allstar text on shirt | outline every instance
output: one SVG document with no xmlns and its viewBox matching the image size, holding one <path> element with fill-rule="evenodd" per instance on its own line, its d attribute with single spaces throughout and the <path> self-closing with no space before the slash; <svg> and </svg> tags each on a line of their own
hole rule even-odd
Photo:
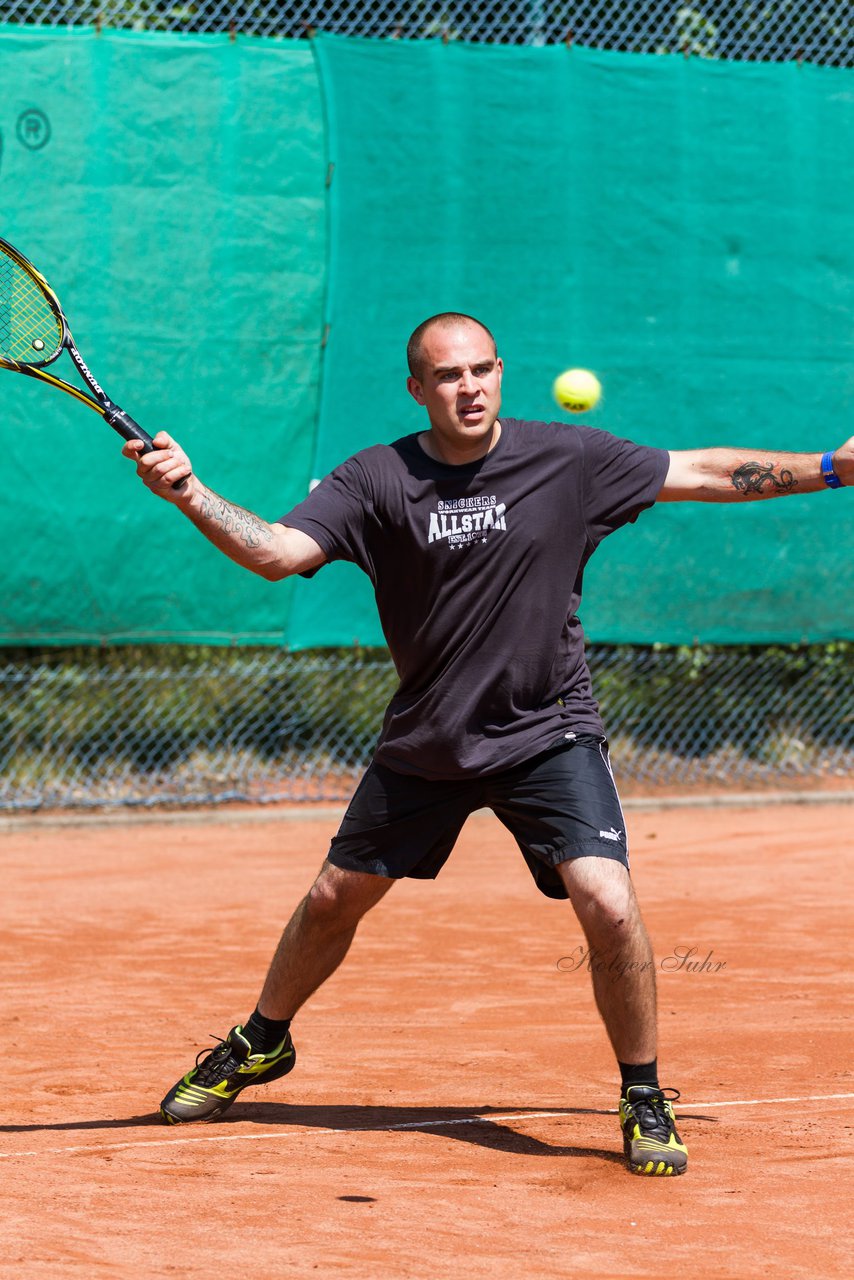
<svg viewBox="0 0 854 1280">
<path fill-rule="evenodd" d="M 486 535 L 491 530 L 506 530 L 506 504 L 498 502 L 496 495 L 482 496 L 438 501 L 437 510 L 429 512 L 428 544 L 444 539 L 453 544 L 481 541 L 486 541 Z"/>
</svg>

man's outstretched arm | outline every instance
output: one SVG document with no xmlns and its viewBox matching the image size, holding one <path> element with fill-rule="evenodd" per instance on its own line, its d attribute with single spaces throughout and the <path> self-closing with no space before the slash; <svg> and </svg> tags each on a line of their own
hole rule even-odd
<svg viewBox="0 0 854 1280">
<path fill-rule="evenodd" d="M 682 501 L 729 502 L 772 498 L 794 493 L 806 493 L 822 491 L 829 487 L 825 474 L 845 486 L 854 485 L 854 437 L 831 453 L 795 453 L 729 448 L 714 448 L 671 452 L 668 472 L 657 501 Z"/>
<path fill-rule="evenodd" d="M 177 443 L 163 431 L 154 436 L 155 450 L 140 457 L 141 441 L 128 441 L 121 452 L 137 464 L 137 472 L 151 491 L 179 508 L 216 547 L 238 564 L 271 581 L 316 568 L 325 563 L 326 558 L 320 546 L 308 535 L 296 529 L 266 522 L 255 514 L 228 501 L 208 488 L 194 474 L 188 457 Z M 181 489 L 172 488 L 176 483 L 183 480 Z"/>
</svg>

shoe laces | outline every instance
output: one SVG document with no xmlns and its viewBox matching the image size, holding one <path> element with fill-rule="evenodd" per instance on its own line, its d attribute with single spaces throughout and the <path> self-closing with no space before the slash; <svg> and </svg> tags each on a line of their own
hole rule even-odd
<svg viewBox="0 0 854 1280">
<path fill-rule="evenodd" d="M 218 1041 L 216 1047 L 211 1051 L 201 1050 L 196 1059 L 196 1083 L 204 1087 L 213 1087 L 227 1078 L 239 1067 L 242 1060 L 235 1052 L 228 1040 L 212 1034 L 211 1038 Z"/>
<path fill-rule="evenodd" d="M 630 1108 L 643 1134 L 665 1139 L 669 1138 L 674 1126 L 668 1104 L 678 1100 L 681 1095 L 677 1089 L 658 1089 L 644 1097 L 627 1099 Z"/>
</svg>

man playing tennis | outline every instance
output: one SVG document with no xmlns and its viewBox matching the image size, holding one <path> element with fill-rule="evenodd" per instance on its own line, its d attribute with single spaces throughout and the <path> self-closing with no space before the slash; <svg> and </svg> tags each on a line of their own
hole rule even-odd
<svg viewBox="0 0 854 1280">
<path fill-rule="evenodd" d="M 314 572 L 332 559 L 352 560 L 370 576 L 400 685 L 387 710 L 374 758 L 357 789 L 317 879 L 284 930 L 254 1012 L 172 1087 L 160 1107 L 168 1123 L 217 1120 L 246 1086 L 276 1080 L 295 1065 L 290 1020 L 344 959 L 361 919 L 401 877 L 436 877 L 470 812 L 489 806 L 515 838 L 538 888 L 548 897 L 569 899 L 599 965 L 591 966 L 595 998 L 621 1073 L 620 1119 L 628 1165 L 634 1172 L 663 1176 L 685 1172 L 688 1152 L 677 1134 L 671 1100 L 658 1084 L 655 965 L 628 869 L 625 824 L 609 763 L 604 730 L 591 689 L 578 610 L 585 564 L 602 539 L 658 500 L 743 501 L 854 484 L 854 439 L 831 455 L 761 453 L 733 448 L 664 452 L 582 426 L 499 418 L 503 366 L 490 331 L 472 317 L 447 312 L 423 322 L 410 338 L 408 391 L 427 412 L 427 430 L 361 451 L 326 477 L 304 502 L 272 525 L 216 495 L 195 476 L 185 452 L 162 431 L 145 457 L 135 440 L 123 446 L 150 490 L 175 505 L 227 556 L 271 581 Z"/>
</svg>

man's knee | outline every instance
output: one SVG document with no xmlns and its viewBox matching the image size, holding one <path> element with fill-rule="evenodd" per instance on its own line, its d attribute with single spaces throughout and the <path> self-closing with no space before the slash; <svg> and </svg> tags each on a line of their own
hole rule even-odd
<svg viewBox="0 0 854 1280">
<path fill-rule="evenodd" d="M 571 860 L 559 865 L 558 870 L 567 888 L 574 908 L 582 924 L 613 935 L 631 935 L 641 924 L 640 911 L 630 876 L 626 867 L 616 860 L 596 857 L 585 857 Z"/>
<path fill-rule="evenodd" d="M 388 878 L 339 868 L 326 861 L 305 899 L 305 910 L 309 917 L 318 924 L 355 924 L 388 890 L 395 881 Z"/>
</svg>

